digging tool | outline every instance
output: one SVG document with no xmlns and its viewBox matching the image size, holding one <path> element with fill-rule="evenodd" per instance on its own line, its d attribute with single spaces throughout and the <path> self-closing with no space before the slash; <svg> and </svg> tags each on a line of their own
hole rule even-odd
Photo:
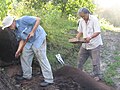
<svg viewBox="0 0 120 90">
<path fill-rule="evenodd" d="M 29 39 L 30 33 L 27 37 L 27 38 L 22 46 L 20 50 L 20 53 L 22 53 L 24 47 L 28 41 Z"/>
<path fill-rule="evenodd" d="M 81 38 L 81 39 L 78 40 L 77 38 L 72 38 L 68 40 L 70 41 L 69 42 L 74 44 L 77 43 L 82 43 L 80 44 L 87 42 L 85 40 Z M 65 63 L 60 54 L 56 54 L 55 57 L 56 55 L 57 60 L 61 65 L 65 65 Z"/>
<path fill-rule="evenodd" d="M 24 47 L 28 41 L 29 39 L 30 33 L 27 37 L 27 38 L 19 51 L 19 55 L 17 56 L 14 57 L 18 58 L 18 56 L 20 56 L 21 52 L 22 53 Z"/>
<path fill-rule="evenodd" d="M 65 65 L 65 63 L 62 58 L 60 54 L 56 54 L 55 57 L 56 55 L 57 60 L 61 65 Z"/>
</svg>

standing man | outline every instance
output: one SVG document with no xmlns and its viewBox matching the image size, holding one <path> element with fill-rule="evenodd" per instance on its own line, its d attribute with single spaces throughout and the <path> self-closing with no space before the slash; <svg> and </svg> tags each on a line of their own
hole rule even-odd
<svg viewBox="0 0 120 90">
<path fill-rule="evenodd" d="M 9 28 L 13 30 L 14 30 L 15 33 L 18 41 L 19 41 L 19 46 L 16 52 L 15 56 L 17 59 L 20 55 L 21 64 L 23 72 L 23 76 L 21 78 L 20 76 L 16 78 L 16 79 L 20 81 L 25 80 L 30 80 L 32 77 L 32 67 L 31 67 L 34 55 L 35 55 L 41 67 L 42 73 L 44 78 L 44 82 L 41 82 L 40 85 L 43 86 L 47 86 L 51 84 L 53 84 L 53 76 L 50 64 L 47 58 L 46 53 L 46 33 L 43 28 L 39 25 L 40 23 L 40 19 L 39 17 L 29 16 L 24 16 L 17 20 L 16 20 L 12 17 L 11 16 L 7 16 L 3 21 L 2 23 L 3 25 L 3 29 L 8 27 Z M 27 42 L 22 51 L 22 53 L 21 54 L 21 49 L 23 46 L 27 38 L 27 36 L 29 40 Z"/>
<path fill-rule="evenodd" d="M 81 47 L 78 55 L 79 59 L 78 69 L 79 67 L 82 71 L 83 67 L 83 66 L 87 60 L 89 56 L 92 58 L 92 62 L 93 68 L 94 79 L 97 81 L 100 80 L 100 51 L 101 45 L 103 45 L 100 33 L 101 33 L 100 26 L 98 20 L 98 18 L 90 14 L 90 11 L 86 8 L 82 8 L 78 10 L 78 15 L 82 18 L 79 20 L 78 33 L 76 36 L 77 40 L 78 38 L 79 40 L 82 35 L 83 37 L 86 42 L 87 43 L 83 43 Z"/>
</svg>

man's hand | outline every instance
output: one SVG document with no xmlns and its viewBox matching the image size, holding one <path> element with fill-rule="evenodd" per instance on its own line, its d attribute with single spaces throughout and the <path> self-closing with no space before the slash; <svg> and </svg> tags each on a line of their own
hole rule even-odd
<svg viewBox="0 0 120 90">
<path fill-rule="evenodd" d="M 28 39 L 34 36 L 34 33 L 35 32 L 31 31 L 28 36 Z"/>
<path fill-rule="evenodd" d="M 86 37 L 88 38 L 85 38 L 86 43 L 89 43 L 92 38 L 90 37 Z"/>
<path fill-rule="evenodd" d="M 15 54 L 15 58 L 17 58 L 21 55 L 20 51 L 17 51 Z"/>
<path fill-rule="evenodd" d="M 77 33 L 76 38 L 79 40 L 81 37 L 83 33 L 82 32 L 78 32 L 80 33 Z"/>
</svg>

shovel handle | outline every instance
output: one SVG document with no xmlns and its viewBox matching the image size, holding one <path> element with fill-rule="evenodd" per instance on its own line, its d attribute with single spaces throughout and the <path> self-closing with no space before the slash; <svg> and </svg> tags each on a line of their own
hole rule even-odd
<svg viewBox="0 0 120 90">
<path fill-rule="evenodd" d="M 27 38 L 22 46 L 20 50 L 20 54 L 21 53 L 24 47 L 28 41 L 29 39 L 30 33 L 27 37 Z"/>
</svg>

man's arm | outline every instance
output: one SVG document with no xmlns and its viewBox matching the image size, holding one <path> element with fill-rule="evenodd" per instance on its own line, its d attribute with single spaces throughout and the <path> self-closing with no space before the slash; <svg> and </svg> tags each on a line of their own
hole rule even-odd
<svg viewBox="0 0 120 90">
<path fill-rule="evenodd" d="M 76 36 L 76 37 L 79 41 L 80 37 L 84 34 L 82 32 L 78 32 Z"/>
<path fill-rule="evenodd" d="M 15 57 L 18 58 L 19 57 L 21 52 L 22 52 L 22 48 L 24 44 L 25 41 L 24 40 L 20 40 L 18 48 L 15 54 Z"/>
<path fill-rule="evenodd" d="M 99 32 L 95 32 L 92 36 L 88 37 L 85 39 L 86 43 L 89 43 L 91 39 L 95 38 L 96 37 L 101 33 Z"/>
<path fill-rule="evenodd" d="M 90 35 L 90 39 L 97 37 L 100 33 L 101 32 L 95 32 L 91 37 Z"/>
<path fill-rule="evenodd" d="M 39 25 L 40 23 L 40 18 L 38 16 L 36 19 L 36 22 L 32 30 L 32 32 L 36 32 L 35 31 Z"/>
<path fill-rule="evenodd" d="M 34 34 L 36 30 L 40 23 L 40 18 L 38 17 L 37 16 L 35 24 L 32 30 L 29 34 L 30 35 L 29 38 L 33 36 L 34 36 Z"/>
<path fill-rule="evenodd" d="M 94 19 L 94 22 L 93 27 L 94 31 L 93 35 L 90 36 L 86 38 L 86 42 L 89 43 L 91 39 L 92 39 L 98 36 L 101 32 L 101 31 L 98 19 L 96 16 Z"/>
</svg>

